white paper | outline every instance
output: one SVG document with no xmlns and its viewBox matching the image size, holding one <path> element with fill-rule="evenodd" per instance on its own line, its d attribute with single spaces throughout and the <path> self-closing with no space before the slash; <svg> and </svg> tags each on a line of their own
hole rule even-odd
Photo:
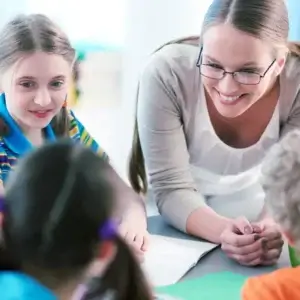
<svg viewBox="0 0 300 300">
<path fill-rule="evenodd" d="M 202 257 L 217 246 L 217 245 L 211 243 L 205 242 L 171 238 L 157 235 L 152 235 L 150 238 L 150 245 L 148 250 L 145 255 L 145 260 L 142 266 L 151 284 L 155 286 L 161 286 L 174 284 L 180 280 L 191 268 L 195 266 Z"/>
</svg>

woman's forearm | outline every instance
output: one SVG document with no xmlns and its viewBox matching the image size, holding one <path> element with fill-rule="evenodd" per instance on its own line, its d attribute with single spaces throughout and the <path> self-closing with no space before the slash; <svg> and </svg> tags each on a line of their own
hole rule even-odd
<svg viewBox="0 0 300 300">
<path fill-rule="evenodd" d="M 224 229 L 231 221 L 230 219 L 223 217 L 219 215 L 209 207 L 204 205 L 199 208 L 190 214 L 187 220 L 187 233 L 218 244 L 220 243 L 220 236 Z"/>
</svg>

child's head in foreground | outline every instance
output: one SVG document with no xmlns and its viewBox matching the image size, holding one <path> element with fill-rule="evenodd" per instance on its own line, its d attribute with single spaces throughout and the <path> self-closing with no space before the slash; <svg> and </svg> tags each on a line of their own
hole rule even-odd
<svg viewBox="0 0 300 300">
<path fill-rule="evenodd" d="M 111 217 L 115 202 L 114 189 L 110 181 L 110 175 L 113 171 L 109 164 L 88 149 L 70 142 L 60 142 L 44 146 L 34 152 L 20 162 L 15 172 L 11 176 L 6 187 L 5 198 L 1 200 L 4 205 L 3 210 L 3 232 L 5 245 L 0 254 L 0 268 L 4 270 L 17 269 L 35 278 L 51 290 L 62 299 L 68 299 L 74 292 L 79 284 L 84 281 L 88 274 L 94 278 L 88 286 L 88 290 L 82 299 L 92 299 L 95 295 L 100 296 L 108 292 L 116 295 L 112 299 L 128 300 L 141 299 L 150 299 L 150 293 L 140 268 L 128 247 L 119 237 Z"/>
<path fill-rule="evenodd" d="M 286 237 L 291 245 L 300 250 L 300 132 L 298 129 L 287 134 L 278 144 L 273 147 L 263 163 L 262 172 L 263 173 L 262 182 L 266 195 L 266 199 L 265 200 L 269 211 L 274 220 L 281 228 L 282 232 Z"/>
</svg>

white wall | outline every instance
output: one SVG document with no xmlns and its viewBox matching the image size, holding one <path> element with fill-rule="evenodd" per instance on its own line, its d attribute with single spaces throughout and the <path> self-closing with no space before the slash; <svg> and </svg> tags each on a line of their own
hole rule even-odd
<svg viewBox="0 0 300 300">
<path fill-rule="evenodd" d="M 1 4 L 0 15 L 0 29 L 12 18 L 17 14 L 24 13 L 26 13 L 27 9 L 27 4 L 26 0 L 10 0 L 9 3 L 5 0 L 1 0 L 0 2 L 2 5 Z"/>
<path fill-rule="evenodd" d="M 126 160 L 131 144 L 133 128 L 135 105 L 136 86 L 138 79 L 138 75 L 147 56 L 160 45 L 172 39 L 188 35 L 199 34 L 203 17 L 212 0 L 127 0 L 127 11 L 125 15 L 125 28 L 124 51 L 123 82 L 123 100 L 122 109 L 124 117 L 124 127 L 121 141 L 123 152 L 118 158 L 117 164 L 119 169 L 124 173 L 126 166 Z"/>
<path fill-rule="evenodd" d="M 40 13 L 47 14 L 52 19 L 59 24 L 73 42 L 82 41 L 95 42 L 107 44 L 114 46 L 120 46 L 123 44 L 124 32 L 124 16 L 126 0 L 81 0 L 77 2 L 73 0 L 22 0 L 27 2 L 28 10 L 32 13 Z"/>
</svg>

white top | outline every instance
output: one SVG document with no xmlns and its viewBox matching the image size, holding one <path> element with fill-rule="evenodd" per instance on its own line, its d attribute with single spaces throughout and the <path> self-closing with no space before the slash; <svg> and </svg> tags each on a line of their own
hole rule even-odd
<svg viewBox="0 0 300 300">
<path fill-rule="evenodd" d="M 241 149 L 239 148 L 233 148 L 224 143 L 216 134 L 210 119 L 203 89 L 202 87 L 199 92 L 200 94 L 199 118 L 200 122 L 197 136 L 190 148 L 192 152 L 193 144 L 197 145 L 201 144 L 198 155 L 191 157 L 190 164 L 192 174 L 198 190 L 204 195 L 209 196 L 229 194 L 246 189 L 258 181 L 260 173 L 260 163 L 271 146 L 277 142 L 279 138 L 279 117 L 278 104 L 269 123 L 261 137 L 257 143 L 249 147 Z"/>
<path fill-rule="evenodd" d="M 206 203 L 218 213 L 224 216 L 234 218 L 242 215 L 251 221 L 256 221 L 262 210 L 264 202 L 264 195 L 259 183 L 261 162 L 264 158 L 265 154 L 279 139 L 279 110 L 277 105 L 270 121 L 258 142 L 247 148 L 233 148 L 224 143 L 216 134 L 209 116 L 204 90 L 200 88 L 200 94 L 199 118 L 200 122 L 195 144 L 201 144 L 201 148 L 198 155 L 193 157 L 190 161 L 190 169 L 198 191 L 206 197 Z"/>
</svg>

